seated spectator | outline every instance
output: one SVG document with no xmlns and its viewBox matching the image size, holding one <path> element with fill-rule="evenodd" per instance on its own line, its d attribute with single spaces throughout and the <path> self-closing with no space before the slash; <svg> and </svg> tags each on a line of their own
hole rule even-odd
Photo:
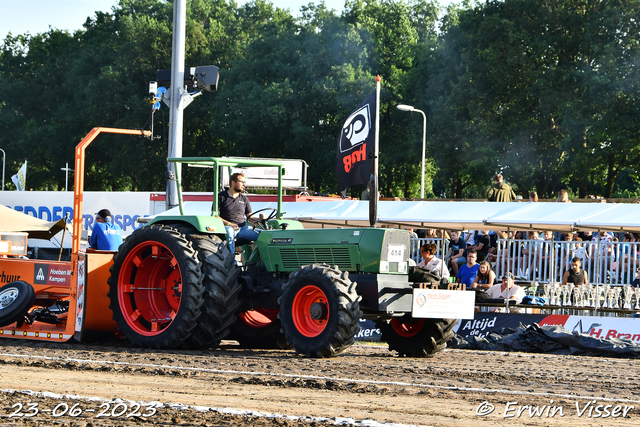
<svg viewBox="0 0 640 427">
<path fill-rule="evenodd" d="M 435 233 L 436 234 L 436 238 L 440 238 L 444 240 L 450 240 L 451 237 L 447 231 L 444 231 L 444 235 L 443 236 L 443 231 L 439 229 L 437 229 Z"/>
<path fill-rule="evenodd" d="M 574 247 L 571 253 L 572 258 L 576 257 L 580 259 L 582 265 L 584 265 L 589 258 L 589 253 L 585 245 L 580 237 L 575 237 L 574 239 L 576 242 Z"/>
<path fill-rule="evenodd" d="M 478 233 L 477 231 L 473 230 L 468 230 L 468 231 L 464 233 L 464 237 L 467 247 L 472 246 L 477 242 L 475 240 Z"/>
<path fill-rule="evenodd" d="M 537 202 L 539 201 L 538 196 L 536 191 L 531 191 L 529 194 L 529 198 L 530 202 Z"/>
<path fill-rule="evenodd" d="M 490 288 L 487 291 L 491 298 L 500 299 L 507 299 L 520 303 L 526 295 L 524 288 L 514 284 L 514 278 L 513 274 L 508 272 L 503 276 L 500 284 L 494 285 Z"/>
<path fill-rule="evenodd" d="M 449 269 L 445 266 L 443 261 L 435 256 L 437 252 L 437 246 L 432 243 L 428 243 L 423 245 L 420 249 L 420 254 L 423 259 L 420 263 L 418 263 L 417 267 L 425 269 L 431 272 L 436 274 L 442 278 L 448 279 L 450 276 Z"/>
<path fill-rule="evenodd" d="M 475 290 L 475 289 L 479 288 L 483 289 L 487 289 L 494 285 L 496 279 L 496 275 L 491 269 L 490 263 L 486 261 L 482 261 L 479 265 L 478 273 L 475 278 L 471 287 Z"/>
<path fill-rule="evenodd" d="M 640 287 L 640 267 L 636 272 L 636 277 L 631 284 L 632 287 Z"/>
<path fill-rule="evenodd" d="M 470 290 L 477 275 L 478 274 L 479 266 L 476 262 L 477 257 L 477 253 L 472 250 L 467 253 L 467 262 L 460 267 L 458 272 L 456 276 L 456 283 L 464 283 L 466 288 Z"/>
<path fill-rule="evenodd" d="M 447 257 L 447 264 L 450 265 L 453 271 L 453 275 L 457 277 L 459 266 L 463 264 L 467 261 L 465 257 L 466 248 L 466 244 L 464 240 L 459 235 L 459 231 L 451 231 L 451 238 L 449 244 L 450 251 Z"/>
<path fill-rule="evenodd" d="M 572 283 L 576 286 L 580 286 L 584 284 L 588 285 L 588 276 L 586 271 L 583 268 L 579 257 L 574 257 L 571 261 L 571 268 L 564 273 L 562 281 L 562 285 L 566 285 L 568 283 Z"/>
<path fill-rule="evenodd" d="M 477 256 L 478 260 L 484 260 L 489 252 L 490 244 L 490 238 L 486 230 L 481 230 L 480 233 L 476 237 L 476 244 L 468 248 L 469 251 L 473 250 L 477 252 Z"/>
</svg>

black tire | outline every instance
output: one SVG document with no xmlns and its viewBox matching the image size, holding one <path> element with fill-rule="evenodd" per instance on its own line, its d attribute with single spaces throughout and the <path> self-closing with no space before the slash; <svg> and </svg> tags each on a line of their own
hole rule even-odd
<svg viewBox="0 0 640 427">
<path fill-rule="evenodd" d="M 199 349 L 219 346 L 221 340 L 229 334 L 230 328 L 235 321 L 240 304 L 238 297 L 242 288 L 238 281 L 240 270 L 235 264 L 234 259 L 226 242 L 216 236 L 191 234 L 186 236 L 192 243 L 197 252 L 203 274 L 204 296 L 204 303 L 201 310 L 202 312 L 196 327 L 192 332 L 191 336 L 182 346 L 189 349 Z"/>
<path fill-rule="evenodd" d="M 322 358 L 336 356 L 354 343 L 354 337 L 360 331 L 359 320 L 362 314 L 359 308 L 360 297 L 356 292 L 356 283 L 351 282 L 348 277 L 348 272 L 341 272 L 336 266 L 332 267 L 326 264 L 310 264 L 292 273 L 289 279 L 283 286 L 283 294 L 279 300 L 280 310 L 278 315 L 282 324 L 282 331 L 286 336 L 288 344 L 294 347 L 296 353 L 316 358 Z"/>
<path fill-rule="evenodd" d="M 163 349 L 176 348 L 186 341 L 197 326 L 203 302 L 203 294 L 202 275 L 196 252 L 191 244 L 183 234 L 172 228 L 159 224 L 151 224 L 135 231 L 123 243 L 114 257 L 114 263 L 110 270 L 109 287 L 110 308 L 113 312 L 113 318 L 126 339 L 136 346 L 148 348 Z"/>
<path fill-rule="evenodd" d="M 292 347 L 287 344 L 286 336 L 281 332 L 281 322 L 277 317 L 277 310 L 271 311 L 265 314 L 259 309 L 239 313 L 236 320 L 232 325 L 230 334 L 228 338 L 234 340 L 238 341 L 241 347 L 251 349 L 289 349 Z"/>
<path fill-rule="evenodd" d="M 28 312 L 35 302 L 35 292 L 33 287 L 28 283 L 24 281 L 14 281 L 0 287 L 0 326 L 7 326 L 23 318 Z"/>
<path fill-rule="evenodd" d="M 395 318 L 390 321 L 385 321 L 377 322 L 377 326 L 380 330 L 382 334 L 382 341 L 387 342 L 389 346 L 389 351 L 397 351 L 399 356 L 414 357 L 431 357 L 446 347 L 446 343 L 454 336 L 452 329 L 455 325 L 457 321 L 456 319 L 416 319 L 404 317 L 402 318 Z"/>
</svg>

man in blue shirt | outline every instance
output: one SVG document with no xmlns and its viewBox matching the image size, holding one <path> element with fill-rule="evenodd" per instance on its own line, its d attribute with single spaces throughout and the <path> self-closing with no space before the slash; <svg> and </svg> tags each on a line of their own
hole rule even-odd
<svg viewBox="0 0 640 427">
<path fill-rule="evenodd" d="M 116 251 L 122 243 L 122 231 L 120 227 L 112 222 L 111 212 L 107 209 L 102 209 L 97 213 L 95 222 L 90 239 L 90 248 L 109 251 Z"/>
<path fill-rule="evenodd" d="M 477 258 L 477 254 L 474 250 L 470 250 L 467 255 L 467 262 L 460 267 L 457 276 L 456 282 L 465 284 L 466 289 L 471 289 L 474 281 L 478 273 L 479 268 L 479 264 L 476 263 Z"/>
</svg>

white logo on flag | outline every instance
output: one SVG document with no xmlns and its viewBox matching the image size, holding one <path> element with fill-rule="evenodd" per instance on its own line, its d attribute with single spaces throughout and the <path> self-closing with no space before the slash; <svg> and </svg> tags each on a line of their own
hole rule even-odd
<svg viewBox="0 0 640 427">
<path fill-rule="evenodd" d="M 371 126 L 370 111 L 369 104 L 367 104 L 348 117 L 343 126 L 343 137 L 341 141 L 341 153 L 352 149 L 353 147 L 362 143 L 367 139 Z M 350 144 L 343 143 L 345 137 L 350 143 Z"/>
</svg>

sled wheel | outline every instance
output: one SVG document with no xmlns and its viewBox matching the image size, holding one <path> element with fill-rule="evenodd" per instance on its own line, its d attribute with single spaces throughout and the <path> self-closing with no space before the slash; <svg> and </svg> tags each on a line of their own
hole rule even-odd
<svg viewBox="0 0 640 427">
<path fill-rule="evenodd" d="M 280 307 L 279 318 L 288 344 L 294 347 L 295 351 L 308 357 L 330 357 L 339 354 L 354 343 L 354 337 L 359 331 L 359 319 L 362 314 L 359 308 L 360 297 L 356 294 L 356 284 L 348 280 L 348 272 L 341 272 L 338 268 L 323 264 L 311 264 L 292 273 L 289 279 L 283 286 L 283 294 L 279 300 Z"/>
<path fill-rule="evenodd" d="M 137 346 L 152 348 L 175 348 L 188 339 L 196 326 L 200 313 L 203 292 L 202 279 L 196 252 L 184 235 L 167 226 L 153 224 L 137 230 L 125 240 L 114 257 L 114 263 L 110 270 L 109 287 L 110 307 L 113 312 L 113 317 L 125 337 Z"/>
<path fill-rule="evenodd" d="M 236 319 L 236 314 L 240 305 L 238 298 L 241 290 L 241 286 L 238 281 L 239 269 L 234 262 L 234 258 L 225 242 L 219 236 L 210 235 L 187 234 L 187 238 L 191 241 L 199 259 L 203 275 L 204 295 L 204 303 L 201 310 L 201 314 L 196 327 L 192 332 L 191 337 L 185 342 L 183 346 L 190 349 L 199 349 L 219 346 L 221 340 L 227 336 L 232 325 Z"/>
<path fill-rule="evenodd" d="M 33 287 L 28 283 L 24 281 L 14 281 L 0 287 L 0 326 L 7 326 L 23 318 L 28 312 L 35 302 L 35 292 Z"/>
<path fill-rule="evenodd" d="M 291 348 L 287 344 L 285 335 L 281 332 L 281 321 L 277 318 L 279 310 L 266 308 L 258 308 L 239 313 L 236 322 L 233 324 L 229 338 L 237 340 L 241 346 L 245 348 L 264 349 L 286 349 Z"/>
<path fill-rule="evenodd" d="M 452 329 L 458 320 L 454 319 L 414 319 L 410 317 L 404 317 L 402 318 L 394 318 L 387 322 L 378 322 L 377 327 L 382 331 L 382 341 L 387 342 L 391 351 L 396 350 L 400 356 L 415 357 L 430 357 L 447 347 L 446 344 L 454 335 Z"/>
</svg>

